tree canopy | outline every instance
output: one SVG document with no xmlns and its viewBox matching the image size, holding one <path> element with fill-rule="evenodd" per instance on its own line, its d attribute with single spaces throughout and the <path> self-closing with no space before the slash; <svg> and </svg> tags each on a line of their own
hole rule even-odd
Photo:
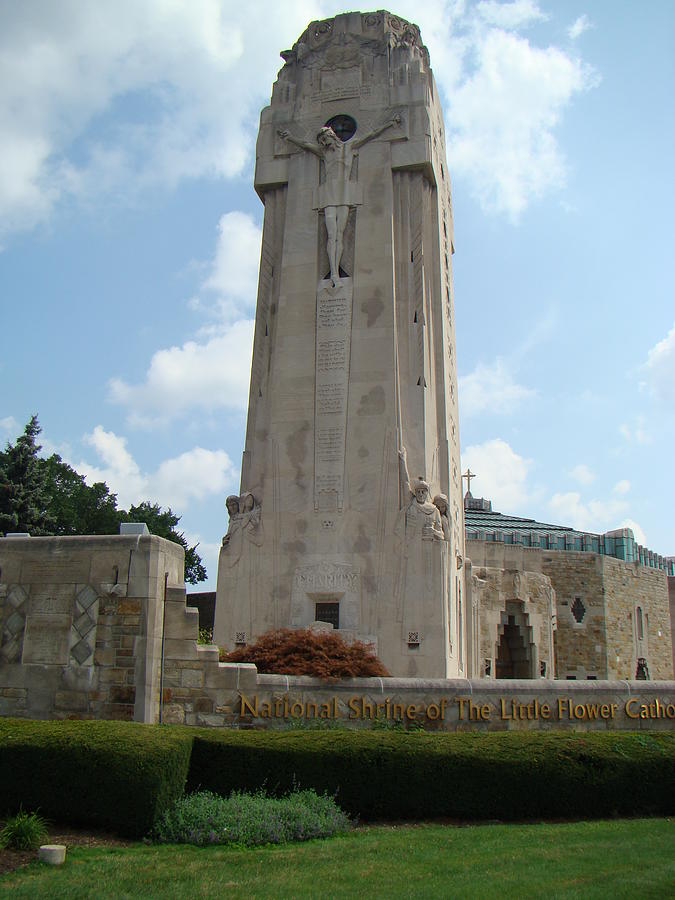
<svg viewBox="0 0 675 900">
<path fill-rule="evenodd" d="M 56 453 L 45 459 L 39 456 L 41 446 L 36 442 L 41 430 L 37 415 L 33 415 L 15 444 L 8 443 L 4 451 L 0 451 L 0 533 L 26 532 L 36 536 L 117 534 L 121 522 L 144 522 L 151 533 L 179 544 L 185 549 L 185 580 L 192 585 L 206 580 L 207 572 L 197 551 L 198 544 L 190 547 L 183 533 L 176 529 L 180 519 L 169 507 L 165 510 L 158 504 L 148 500 L 124 510 L 117 507 L 117 498 L 103 481 L 88 485 L 85 479 Z"/>
</svg>

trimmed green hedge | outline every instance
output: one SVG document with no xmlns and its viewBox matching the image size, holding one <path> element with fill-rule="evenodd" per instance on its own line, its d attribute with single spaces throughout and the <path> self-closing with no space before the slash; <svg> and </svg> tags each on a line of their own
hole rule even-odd
<svg viewBox="0 0 675 900">
<path fill-rule="evenodd" d="M 233 789 L 254 791 L 262 787 L 270 793 L 284 794 L 295 785 L 333 794 L 341 808 L 366 820 L 449 817 L 465 820 L 510 820 L 675 814 L 675 733 L 527 733 L 523 732 L 443 734 L 349 731 L 266 732 L 196 731 L 187 790 L 203 789 L 226 795 Z"/>
<path fill-rule="evenodd" d="M 146 835 L 157 818 L 182 796 L 189 768 L 192 735 L 184 730 L 112 721 L 39 721 L 0 718 L 0 814 L 14 814 L 22 805 L 24 810 L 39 811 L 45 818 L 74 825 L 99 827 L 130 836 Z"/>
<path fill-rule="evenodd" d="M 396 819 L 421 820 L 445 817 L 466 820 L 519 820 L 675 814 L 675 733 L 529 733 L 523 732 L 442 734 L 342 730 L 269 732 L 220 730 L 101 721 L 58 722 L 0 719 L 0 814 L 16 813 L 20 805 L 55 821 L 105 828 L 135 837 L 147 834 L 157 819 L 187 790 L 209 790 L 227 797 L 233 790 L 284 795 L 295 787 L 333 795 L 343 810 L 364 820 Z"/>
</svg>

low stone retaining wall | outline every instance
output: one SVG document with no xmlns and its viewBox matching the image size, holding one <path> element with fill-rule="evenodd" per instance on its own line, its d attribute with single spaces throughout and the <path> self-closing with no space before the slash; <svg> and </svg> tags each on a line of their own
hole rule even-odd
<svg viewBox="0 0 675 900">
<path fill-rule="evenodd" d="M 522 680 L 504 682 L 469 680 L 431 680 L 383 678 L 346 679 L 331 684 L 307 677 L 258 674 L 254 666 L 218 664 L 209 665 L 203 689 L 190 691 L 191 697 L 177 697 L 171 689 L 166 690 L 162 721 L 201 726 L 269 729 L 293 727 L 420 728 L 437 731 L 576 730 L 675 730 L 675 682 L 594 682 L 576 683 Z"/>
</svg>

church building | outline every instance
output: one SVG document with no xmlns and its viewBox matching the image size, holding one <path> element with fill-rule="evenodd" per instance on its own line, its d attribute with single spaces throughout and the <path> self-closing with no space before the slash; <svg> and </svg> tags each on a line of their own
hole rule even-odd
<svg viewBox="0 0 675 900">
<path fill-rule="evenodd" d="M 672 616 L 675 606 L 675 560 L 662 557 L 636 543 L 632 531 L 626 528 L 599 535 L 494 512 L 490 501 L 473 497 L 468 491 L 464 497 L 466 552 L 466 601 L 478 623 L 472 630 L 472 672 L 474 677 L 501 678 L 545 678 L 597 680 L 672 679 L 674 666 Z"/>
</svg>

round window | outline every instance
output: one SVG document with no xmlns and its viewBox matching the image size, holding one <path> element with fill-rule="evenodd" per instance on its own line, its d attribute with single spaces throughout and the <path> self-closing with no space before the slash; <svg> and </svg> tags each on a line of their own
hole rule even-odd
<svg viewBox="0 0 675 900">
<path fill-rule="evenodd" d="M 357 127 L 356 121 L 348 115 L 341 114 L 331 118 L 326 122 L 326 126 L 331 128 L 339 139 L 344 143 L 353 136 Z"/>
</svg>

